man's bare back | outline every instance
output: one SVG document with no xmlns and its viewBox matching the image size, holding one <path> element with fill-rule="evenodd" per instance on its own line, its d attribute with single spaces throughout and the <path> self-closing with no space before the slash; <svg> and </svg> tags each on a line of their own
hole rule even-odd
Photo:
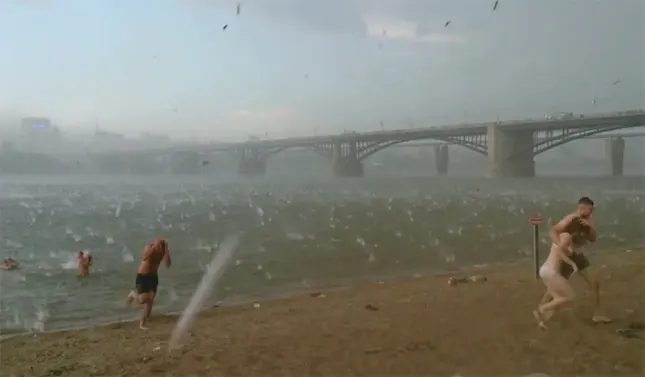
<svg viewBox="0 0 645 377">
<path fill-rule="evenodd" d="M 171 262 L 166 240 L 157 240 L 145 246 L 143 253 L 141 262 L 137 270 L 137 274 L 148 275 L 158 275 L 158 269 L 162 261 L 166 260 L 166 263 L 169 268 Z"/>
<path fill-rule="evenodd" d="M 150 316 L 159 283 L 158 272 L 159 266 L 163 260 L 167 267 L 170 267 L 171 263 L 170 253 L 167 241 L 162 240 L 156 240 L 145 246 L 143 253 L 141 262 L 137 270 L 135 281 L 136 291 L 130 291 L 126 302 L 131 303 L 136 299 L 139 304 L 146 305 L 142 310 L 140 322 L 140 329 L 147 329 L 145 325 Z"/>
</svg>

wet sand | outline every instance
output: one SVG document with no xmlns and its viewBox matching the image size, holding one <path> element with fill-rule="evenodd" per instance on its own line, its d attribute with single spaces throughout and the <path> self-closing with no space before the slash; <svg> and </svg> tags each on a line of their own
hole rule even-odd
<svg viewBox="0 0 645 377">
<path fill-rule="evenodd" d="M 4 376 L 316 376 L 419 376 L 423 375 L 448 376 L 517 376 L 540 372 L 555 376 L 631 376 L 644 374 L 645 331 L 634 331 L 635 338 L 620 337 L 615 330 L 645 321 L 645 249 L 595 254 L 590 257 L 594 271 L 600 271 L 603 313 L 615 320 L 610 324 L 592 324 L 590 298 L 583 280 L 574 277 L 574 286 L 579 294 L 576 303 L 553 318 L 547 331 L 538 330 L 531 312 L 544 291 L 542 285 L 533 278 L 530 262 L 479 269 L 462 275 L 483 274 L 489 279 L 485 282 L 447 285 L 447 276 L 414 277 L 357 286 L 342 291 L 324 292 L 323 296 L 307 295 L 263 302 L 255 309 L 252 304 L 206 310 L 200 316 L 183 348 L 170 354 L 166 352 L 166 343 L 177 318 L 167 316 L 154 317 L 149 331 L 140 331 L 135 323 L 117 324 L 76 331 L 16 337 L 1 342 L 1 363 Z"/>
</svg>

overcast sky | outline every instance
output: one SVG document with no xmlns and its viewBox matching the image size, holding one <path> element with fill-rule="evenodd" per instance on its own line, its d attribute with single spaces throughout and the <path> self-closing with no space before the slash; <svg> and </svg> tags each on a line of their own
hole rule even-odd
<svg viewBox="0 0 645 377">
<path fill-rule="evenodd" d="M 277 137 L 337 132 L 347 128 L 363 131 L 380 129 L 380 122 L 390 129 L 461 122 L 531 117 L 555 111 L 592 112 L 595 105 L 597 111 L 642 108 L 645 101 L 645 1 L 637 0 L 500 0 L 496 12 L 490 0 L 248 0 L 241 3 L 241 14 L 236 17 L 236 2 L 225 0 L 0 0 L 0 117 L 47 116 L 67 130 L 90 132 L 97 122 L 104 129 L 135 134 L 144 131 L 165 133 L 177 137 L 204 137 L 223 140 L 244 139 L 251 135 Z"/>
</svg>

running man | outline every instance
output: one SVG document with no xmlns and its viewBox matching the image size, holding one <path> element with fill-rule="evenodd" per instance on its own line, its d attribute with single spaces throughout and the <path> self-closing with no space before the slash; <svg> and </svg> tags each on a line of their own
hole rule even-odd
<svg viewBox="0 0 645 377">
<path fill-rule="evenodd" d="M 76 259 L 78 271 L 78 275 L 84 277 L 90 275 L 90 268 L 93 264 L 93 257 L 89 251 L 84 252 L 82 251 L 78 251 Z"/>
<path fill-rule="evenodd" d="M 583 225 L 589 227 L 589 231 L 587 240 L 592 243 L 596 241 L 597 235 L 594 225 L 593 215 L 594 203 L 589 197 L 583 197 L 579 199 L 576 210 L 572 213 L 566 216 L 556 224 L 552 226 L 549 232 L 549 235 L 553 243 L 558 244 L 560 240 L 559 234 L 563 233 L 568 226 L 575 220 L 579 221 Z"/>
<path fill-rule="evenodd" d="M 533 313 L 537 321 L 540 328 L 546 329 L 545 324 L 560 307 L 572 301 L 575 297 L 575 293 L 568 281 L 561 273 L 561 264 L 564 263 L 570 266 L 572 271 L 571 275 L 578 271 L 578 267 L 574 261 L 568 256 L 573 252 L 574 244 L 574 238 L 579 237 L 581 232 L 585 231 L 583 224 L 575 217 L 564 230 L 560 233 L 558 242 L 552 244 L 550 252 L 546 260 L 539 270 L 539 275 L 542 279 L 545 285 L 547 290 L 538 307 Z"/>
<path fill-rule="evenodd" d="M 147 245 L 144 249 L 142 259 L 137 271 L 135 282 L 136 291 L 131 291 L 127 298 L 128 304 L 132 304 L 135 299 L 140 304 L 145 306 L 141 309 L 141 315 L 139 325 L 140 329 L 147 330 L 146 323 L 149 320 L 157 291 L 159 281 L 158 276 L 158 268 L 163 260 L 168 268 L 171 266 L 171 259 L 167 241 L 162 239 L 158 239 Z"/>
<path fill-rule="evenodd" d="M 578 273 L 587 284 L 592 291 L 594 299 L 593 316 L 592 320 L 602 322 L 609 321 L 606 317 L 598 315 L 600 303 L 599 284 L 597 277 L 586 270 L 590 263 L 586 256 L 578 249 L 589 242 L 595 244 L 597 237 L 594 221 L 593 214 L 595 203 L 588 197 L 583 197 L 579 199 L 576 210 L 572 213 L 566 216 L 556 224 L 552 226 L 549 232 L 550 237 L 554 244 L 558 244 L 559 236 L 574 220 L 583 225 L 583 231 L 578 233 L 573 239 L 574 252 L 569 256 L 576 264 Z M 567 280 L 572 275 L 573 271 L 568 264 L 562 262 L 560 272 Z M 551 299 L 547 292 L 543 298 L 542 302 L 544 303 Z"/>
</svg>

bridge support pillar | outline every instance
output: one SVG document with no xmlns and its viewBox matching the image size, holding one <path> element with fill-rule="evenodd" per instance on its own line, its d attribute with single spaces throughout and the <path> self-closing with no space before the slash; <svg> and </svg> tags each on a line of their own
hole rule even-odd
<svg viewBox="0 0 645 377">
<path fill-rule="evenodd" d="M 247 149 L 240 149 L 240 160 L 238 168 L 238 173 L 242 175 L 264 175 L 266 172 L 266 159 L 261 156 L 259 152 L 256 148 L 251 148 Z"/>
<path fill-rule="evenodd" d="M 617 177 L 618 176 L 622 176 L 624 171 L 624 163 L 625 145 L 625 141 L 623 137 L 613 137 L 606 140 L 606 155 L 609 161 L 609 165 L 611 170 L 611 176 Z"/>
<path fill-rule="evenodd" d="M 435 145 L 435 163 L 437 171 L 439 175 L 445 175 L 448 173 L 449 153 L 448 145 L 446 144 Z"/>
<path fill-rule="evenodd" d="M 346 143 L 338 142 L 334 142 L 332 154 L 332 164 L 333 174 L 337 177 L 362 177 L 364 174 L 363 164 L 358 159 L 357 148 L 356 141 Z"/>
<path fill-rule="evenodd" d="M 488 154 L 488 177 L 535 177 L 535 166 L 533 150 L 533 130 L 511 130 L 497 126 L 489 126 L 487 132 Z"/>
</svg>

